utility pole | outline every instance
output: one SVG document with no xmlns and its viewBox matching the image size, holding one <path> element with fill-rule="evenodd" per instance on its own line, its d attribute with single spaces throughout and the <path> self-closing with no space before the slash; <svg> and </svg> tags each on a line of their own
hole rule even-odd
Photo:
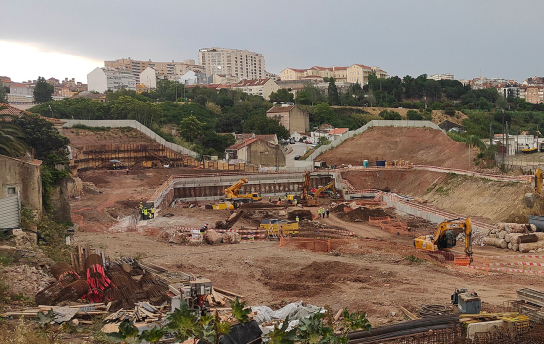
<svg viewBox="0 0 544 344">
<path fill-rule="evenodd" d="M 506 151 L 508 156 L 509 150 L 508 151 L 509 146 L 508 144 L 509 142 L 509 136 L 508 121 L 506 121 Z"/>
<path fill-rule="evenodd" d="M 490 139 L 489 144 L 491 147 L 492 143 L 493 133 L 492 128 L 492 124 L 490 121 L 489 127 L 489 131 Z"/>
</svg>

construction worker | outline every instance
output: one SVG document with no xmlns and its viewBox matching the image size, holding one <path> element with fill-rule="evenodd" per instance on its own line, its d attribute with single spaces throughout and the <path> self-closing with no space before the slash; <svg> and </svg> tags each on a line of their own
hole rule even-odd
<svg viewBox="0 0 544 344">
<path fill-rule="evenodd" d="M 272 203 L 272 199 L 270 195 L 269 198 L 269 203 Z"/>
<path fill-rule="evenodd" d="M 296 218 L 296 222 L 299 223 L 299 218 L 297 214 Z"/>
<path fill-rule="evenodd" d="M 201 233 L 203 233 L 207 231 L 208 229 L 208 223 L 206 223 L 200 230 Z"/>
<path fill-rule="evenodd" d="M 294 199 L 294 205 L 296 208 L 297 205 L 297 201 L 298 203 L 297 199 Z"/>
<path fill-rule="evenodd" d="M 151 205 L 150 212 L 150 218 L 153 219 L 154 217 L 155 210 L 153 205 L 152 207 Z"/>
<path fill-rule="evenodd" d="M 148 218 L 148 210 L 145 206 L 143 209 L 142 218 L 144 220 Z"/>
<path fill-rule="evenodd" d="M 326 217 L 329 218 L 329 216 L 330 212 L 328 208 L 326 210 Z"/>
<path fill-rule="evenodd" d="M 278 196 L 278 202 L 282 203 L 281 202 L 281 198 L 282 197 Z"/>
</svg>

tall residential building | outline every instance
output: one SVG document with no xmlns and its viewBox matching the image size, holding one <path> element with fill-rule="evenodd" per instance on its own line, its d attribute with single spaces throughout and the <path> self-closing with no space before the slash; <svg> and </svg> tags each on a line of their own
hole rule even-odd
<svg viewBox="0 0 544 344">
<path fill-rule="evenodd" d="M 182 62 L 175 62 L 173 59 L 172 62 L 155 62 L 150 60 L 146 61 L 138 60 L 133 60 L 129 57 L 110 61 L 104 61 L 105 67 L 116 68 L 122 68 L 131 72 L 136 79 L 136 83 L 140 85 L 140 75 L 146 68 L 150 67 L 156 70 L 157 76 L 163 76 L 166 78 L 174 80 L 190 70 L 194 70 L 203 71 L 203 67 L 195 64 L 195 60 L 186 60 Z"/>
<path fill-rule="evenodd" d="M 116 91 L 123 87 L 129 90 L 136 90 L 136 79 L 131 72 L 120 68 L 112 68 L 102 67 L 104 68 L 97 67 L 87 75 L 88 90 L 103 93 L 108 90 Z"/>
<path fill-rule="evenodd" d="M 365 86 L 368 82 L 368 76 L 373 73 L 380 78 L 387 78 L 388 76 L 386 72 L 377 67 L 370 67 L 360 64 L 354 64 L 348 67 L 324 67 L 314 66 L 308 69 L 302 69 L 286 68 L 281 73 L 281 81 L 298 80 L 315 80 L 326 77 L 328 78 L 332 77 L 337 81 L 342 81 L 350 83 L 358 83 Z"/>
<path fill-rule="evenodd" d="M 204 67 L 207 76 L 217 74 L 235 77 L 237 80 L 246 79 L 264 79 L 267 73 L 265 70 L 265 60 L 263 55 L 245 50 L 229 49 L 215 48 L 204 48 L 199 50 L 199 64 Z"/>
</svg>

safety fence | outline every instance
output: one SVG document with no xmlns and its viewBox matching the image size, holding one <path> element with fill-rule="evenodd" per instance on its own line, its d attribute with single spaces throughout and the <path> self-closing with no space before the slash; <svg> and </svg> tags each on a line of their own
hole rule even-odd
<svg viewBox="0 0 544 344">
<path fill-rule="evenodd" d="M 539 274 L 544 274 L 544 262 L 538 262 L 538 260 L 544 261 L 544 256 L 536 255 L 506 255 L 502 256 L 497 256 L 475 257 L 473 264 L 467 267 L 471 269 L 482 270 L 486 272 L 505 272 L 516 273 Z M 519 268 L 509 268 L 511 267 L 521 267 Z"/>
<path fill-rule="evenodd" d="M 406 222 L 396 221 L 391 221 L 391 218 L 389 216 L 381 217 L 374 217 L 370 216 L 368 222 L 369 224 L 380 228 L 383 230 L 392 234 L 404 235 L 408 235 L 415 236 L 415 234 L 408 230 L 408 226 Z"/>
<path fill-rule="evenodd" d="M 355 244 L 356 240 L 347 238 L 345 239 L 331 239 L 309 238 L 287 237 L 280 237 L 280 242 L 279 247 L 289 247 L 312 251 L 313 252 L 320 252 L 327 253 L 336 250 L 342 246 L 347 245 Z"/>
</svg>

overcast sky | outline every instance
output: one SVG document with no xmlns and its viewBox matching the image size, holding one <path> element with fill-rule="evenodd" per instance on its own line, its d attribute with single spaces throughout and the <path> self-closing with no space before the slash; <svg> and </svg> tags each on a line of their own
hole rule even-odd
<svg viewBox="0 0 544 344">
<path fill-rule="evenodd" d="M 197 1 L 175 0 L 94 0 L 90 1 L 32 0 L 0 0 L 0 75 L 10 76 L 14 81 L 34 79 L 38 76 L 62 78 L 69 77 L 86 83 L 86 76 L 94 67 L 103 66 L 103 61 L 127 57 L 160 61 L 198 59 L 198 49 L 209 47 L 245 49 L 263 54 L 268 72 L 278 73 L 286 67 L 307 68 L 314 66 L 346 66 L 356 63 L 380 67 L 392 76 L 451 73 L 458 79 L 469 79 L 481 76 L 514 79 L 521 82 L 527 77 L 543 76 L 544 0 L 455 0 L 380 0 L 374 1 L 352 0 L 273 0 L 205 0 Z"/>
</svg>

